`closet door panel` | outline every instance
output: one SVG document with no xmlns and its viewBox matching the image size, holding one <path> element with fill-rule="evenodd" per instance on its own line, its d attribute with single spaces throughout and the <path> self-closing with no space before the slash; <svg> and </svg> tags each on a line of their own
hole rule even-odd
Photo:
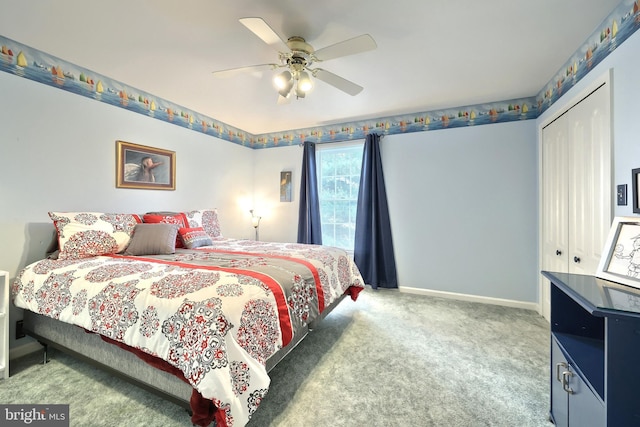
<svg viewBox="0 0 640 427">
<path fill-rule="evenodd" d="M 571 109 L 567 114 L 569 125 L 569 190 L 569 272 L 579 274 L 595 274 L 602 252 L 611 222 L 612 201 L 610 120 L 608 85 L 604 85 Z"/>
<path fill-rule="evenodd" d="M 543 255 L 542 266 L 545 271 L 568 272 L 569 241 L 568 219 L 568 132 L 566 121 L 561 117 L 543 129 L 542 166 L 542 191 L 543 195 L 542 224 Z"/>
</svg>

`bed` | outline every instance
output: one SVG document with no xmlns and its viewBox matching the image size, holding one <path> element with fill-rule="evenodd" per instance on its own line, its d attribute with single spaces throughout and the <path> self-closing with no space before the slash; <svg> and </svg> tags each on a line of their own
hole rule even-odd
<svg viewBox="0 0 640 427">
<path fill-rule="evenodd" d="M 364 284 L 358 269 L 345 251 L 325 246 L 229 239 L 222 236 L 215 209 L 185 212 L 165 212 L 140 215 L 91 212 L 49 212 L 57 231 L 59 250 L 56 255 L 30 264 L 20 271 L 11 287 L 14 305 L 24 310 L 24 330 L 46 346 L 53 346 L 87 360 L 189 409 L 194 425 L 244 426 L 269 390 L 268 372 L 312 330 L 315 325 L 346 297 L 355 301 Z"/>
</svg>

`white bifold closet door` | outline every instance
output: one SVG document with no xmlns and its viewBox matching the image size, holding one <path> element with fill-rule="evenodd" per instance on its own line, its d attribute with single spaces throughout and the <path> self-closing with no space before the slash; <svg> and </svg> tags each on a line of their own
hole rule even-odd
<svg viewBox="0 0 640 427">
<path fill-rule="evenodd" d="M 542 130 L 541 228 L 541 266 L 543 270 L 581 274 L 595 274 L 611 224 L 613 208 L 611 123 L 610 100 L 610 84 L 608 80 L 575 103 Z M 542 314 L 549 320 L 549 280 L 542 279 Z"/>
</svg>

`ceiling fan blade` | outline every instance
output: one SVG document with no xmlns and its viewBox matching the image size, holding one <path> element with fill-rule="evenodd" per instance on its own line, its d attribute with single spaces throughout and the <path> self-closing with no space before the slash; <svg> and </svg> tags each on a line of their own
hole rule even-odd
<svg viewBox="0 0 640 427">
<path fill-rule="evenodd" d="M 314 55 L 318 61 L 324 61 L 340 57 L 365 52 L 371 50 L 376 49 L 377 45 L 373 38 L 368 33 L 360 36 L 337 43 L 317 50 Z"/>
<path fill-rule="evenodd" d="M 331 72 L 318 68 L 312 71 L 313 76 L 324 82 L 329 84 L 346 93 L 350 95 L 354 96 L 360 93 L 364 88 Z"/>
<path fill-rule="evenodd" d="M 289 52 L 290 50 L 285 42 L 280 37 L 262 18 L 254 17 L 250 17 L 246 18 L 240 18 L 239 21 L 246 27 L 267 44 L 280 52 Z"/>
<path fill-rule="evenodd" d="M 211 72 L 217 77 L 224 78 L 234 76 L 241 73 L 253 71 L 261 71 L 267 69 L 273 70 L 279 66 L 276 64 L 260 64 L 256 65 L 240 67 L 223 70 L 215 71 Z"/>
</svg>

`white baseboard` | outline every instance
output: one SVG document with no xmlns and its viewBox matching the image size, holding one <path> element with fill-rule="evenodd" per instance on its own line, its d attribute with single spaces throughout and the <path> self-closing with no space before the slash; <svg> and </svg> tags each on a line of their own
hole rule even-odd
<svg viewBox="0 0 640 427">
<path fill-rule="evenodd" d="M 11 348 L 9 354 L 9 359 L 12 360 L 38 351 L 42 351 L 43 347 L 41 344 L 36 341 L 32 341 L 32 342 L 16 347 Z"/>
<path fill-rule="evenodd" d="M 539 305 L 536 303 L 487 297 L 474 295 L 455 293 L 443 291 L 398 286 L 399 292 L 431 296 L 481 303 L 497 305 L 525 309 L 539 312 Z"/>
</svg>

